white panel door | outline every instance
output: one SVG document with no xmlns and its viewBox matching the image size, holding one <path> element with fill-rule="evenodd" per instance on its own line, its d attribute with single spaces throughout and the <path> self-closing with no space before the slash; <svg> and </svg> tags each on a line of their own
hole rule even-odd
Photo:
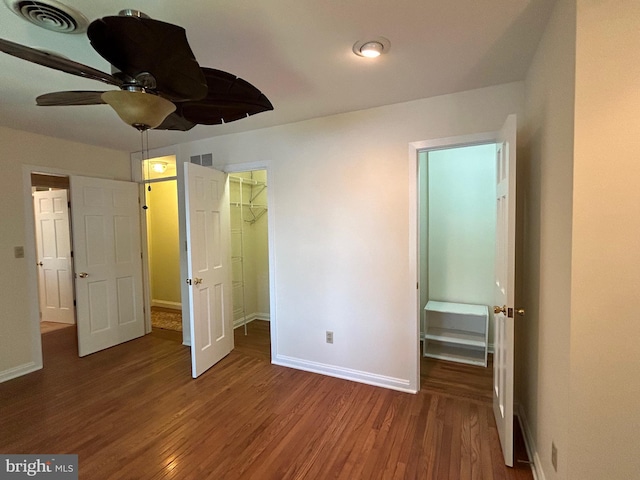
<svg viewBox="0 0 640 480">
<path fill-rule="evenodd" d="M 496 193 L 496 213 L 497 211 L 495 280 L 494 337 L 493 409 L 506 465 L 513 466 L 513 389 L 514 355 L 514 317 L 515 265 L 515 244 L 516 130 L 516 115 L 510 115 L 502 129 L 497 143 L 496 158 L 497 188 Z"/>
<path fill-rule="evenodd" d="M 75 324 L 75 315 L 73 303 L 73 290 L 72 267 L 67 190 L 57 190 L 34 192 L 33 196 L 36 238 L 37 260 L 41 321 L 57 322 L 71 324 Z"/>
<path fill-rule="evenodd" d="M 136 183 L 72 176 L 70 180 L 74 252 L 74 264 L 76 293 L 79 355 L 84 356 L 144 335 L 141 250 L 138 193 L 138 187 Z"/>
<path fill-rule="evenodd" d="M 230 212 L 227 174 L 212 169 L 185 162 L 185 183 L 187 246 L 190 317 L 192 376 L 196 378 L 228 354 L 233 348 L 230 241 Z"/>
</svg>

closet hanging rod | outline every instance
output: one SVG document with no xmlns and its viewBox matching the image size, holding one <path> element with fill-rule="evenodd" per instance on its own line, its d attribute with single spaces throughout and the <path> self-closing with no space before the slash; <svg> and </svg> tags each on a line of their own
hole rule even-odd
<svg viewBox="0 0 640 480">
<path fill-rule="evenodd" d="M 240 207 L 240 206 L 253 208 L 260 209 L 267 209 L 267 205 L 256 204 L 252 203 L 246 203 L 234 202 L 230 202 L 230 205 L 236 207 Z"/>
<path fill-rule="evenodd" d="M 229 179 L 237 183 L 246 183 L 252 185 L 262 185 L 266 186 L 266 183 L 264 182 L 259 181 L 242 177 L 240 177 L 229 175 Z"/>
</svg>

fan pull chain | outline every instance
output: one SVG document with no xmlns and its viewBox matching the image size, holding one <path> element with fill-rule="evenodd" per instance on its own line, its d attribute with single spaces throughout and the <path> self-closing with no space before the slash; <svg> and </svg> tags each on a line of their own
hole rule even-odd
<svg viewBox="0 0 640 480">
<path fill-rule="evenodd" d="M 148 210 L 147 199 L 147 191 L 151 192 L 150 175 L 150 162 L 149 158 L 148 137 L 148 130 L 140 130 L 141 138 L 141 149 L 143 165 L 146 159 L 146 167 L 147 173 L 146 178 L 147 188 L 144 192 L 144 205 L 141 207 L 145 210 Z M 145 136 L 146 138 L 146 151 L 145 148 Z"/>
</svg>

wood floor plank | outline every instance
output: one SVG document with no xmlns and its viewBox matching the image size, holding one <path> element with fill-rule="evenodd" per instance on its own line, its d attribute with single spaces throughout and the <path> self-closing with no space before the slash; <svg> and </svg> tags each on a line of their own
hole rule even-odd
<svg viewBox="0 0 640 480">
<path fill-rule="evenodd" d="M 277 366 L 270 363 L 269 323 L 255 320 L 248 325 L 249 335 L 245 336 L 242 329 L 235 330 L 235 350 L 197 380 L 190 377 L 190 351 L 181 344 L 181 332 L 157 332 L 81 359 L 77 355 L 75 328 L 62 329 L 43 335 L 44 370 L 0 384 L 0 451 L 4 453 L 78 453 L 80 478 L 90 480 L 289 479 L 440 479 L 531 480 L 531 469 L 519 461 L 513 469 L 504 466 L 491 406 L 491 370 L 429 359 L 421 359 L 422 389 L 413 395 Z"/>
</svg>

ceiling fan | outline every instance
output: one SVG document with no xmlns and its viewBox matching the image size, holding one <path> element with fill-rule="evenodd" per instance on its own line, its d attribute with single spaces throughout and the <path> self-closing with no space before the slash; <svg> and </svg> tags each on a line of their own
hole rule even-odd
<svg viewBox="0 0 640 480">
<path fill-rule="evenodd" d="M 65 91 L 48 93 L 38 96 L 36 101 L 39 106 L 64 106 L 109 104 L 125 122 L 142 131 L 150 129 L 187 131 L 198 124 L 211 125 L 231 122 L 265 111 L 273 110 L 273 106 L 264 94 L 248 82 L 229 73 L 214 69 L 200 67 L 188 43 L 185 30 L 181 27 L 153 19 L 136 10 L 123 10 L 116 16 L 108 16 L 93 21 L 88 26 L 87 35 L 93 48 L 112 65 L 112 73 L 107 73 L 52 53 L 0 39 L 0 51 L 31 62 L 74 75 L 99 81 L 120 89 L 105 91 Z"/>
</svg>

